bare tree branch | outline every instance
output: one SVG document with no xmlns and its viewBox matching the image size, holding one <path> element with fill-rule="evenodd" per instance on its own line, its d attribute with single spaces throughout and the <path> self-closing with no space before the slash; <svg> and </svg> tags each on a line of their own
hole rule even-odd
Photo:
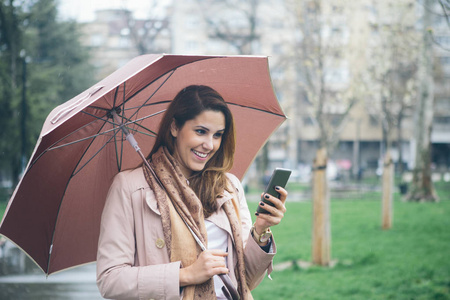
<svg viewBox="0 0 450 300">
<path fill-rule="evenodd" d="M 450 51 L 450 48 L 444 46 L 439 42 L 437 40 L 432 30 L 429 30 L 428 32 L 430 36 L 433 43 L 434 44 L 443 50 L 448 51 Z"/>
<path fill-rule="evenodd" d="M 439 0 L 439 3 L 441 7 L 443 12 L 448 26 L 450 27 L 449 13 L 450 7 L 450 1 L 446 0 Z"/>
</svg>

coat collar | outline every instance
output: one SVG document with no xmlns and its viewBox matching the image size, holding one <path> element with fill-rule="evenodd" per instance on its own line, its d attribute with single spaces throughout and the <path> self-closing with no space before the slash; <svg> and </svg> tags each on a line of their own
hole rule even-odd
<svg viewBox="0 0 450 300">
<path fill-rule="evenodd" d="M 216 199 L 218 207 L 219 208 L 221 208 L 224 203 L 231 200 L 233 197 L 233 195 L 227 191 L 225 190 L 222 195 L 223 196 Z"/>
</svg>

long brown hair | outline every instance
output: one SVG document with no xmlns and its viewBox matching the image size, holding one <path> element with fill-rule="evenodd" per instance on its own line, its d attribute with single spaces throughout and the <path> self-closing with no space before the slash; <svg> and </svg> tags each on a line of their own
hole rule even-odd
<svg viewBox="0 0 450 300">
<path fill-rule="evenodd" d="M 218 150 L 208 162 L 203 170 L 193 173 L 193 176 L 189 178 L 190 186 L 202 202 L 205 217 L 211 215 L 217 208 L 216 198 L 221 196 L 224 190 L 228 190 L 227 185 L 227 178 L 225 173 L 229 171 L 233 165 L 235 148 L 235 134 L 233 117 L 227 105 L 221 95 L 211 87 L 199 85 L 193 85 L 185 88 L 179 92 L 169 106 L 160 125 L 159 132 L 149 158 L 162 146 L 166 147 L 173 156 L 176 140 L 172 135 L 170 129 L 172 122 L 180 129 L 184 126 L 185 122 L 194 119 L 204 111 L 208 110 L 222 113 L 225 118 L 225 130 L 222 136 L 221 144 Z"/>
</svg>

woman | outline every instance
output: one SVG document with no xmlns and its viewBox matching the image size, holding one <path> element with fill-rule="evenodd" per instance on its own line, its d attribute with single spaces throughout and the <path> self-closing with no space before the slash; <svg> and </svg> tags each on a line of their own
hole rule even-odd
<svg viewBox="0 0 450 300">
<path fill-rule="evenodd" d="M 280 199 L 265 195 L 275 206 L 263 206 L 271 214 L 257 214 L 256 221 L 253 226 L 241 184 L 235 176 L 226 172 L 232 168 L 235 143 L 235 135 L 232 115 L 224 100 L 215 90 L 205 86 L 189 86 L 178 93 L 165 113 L 155 144 L 149 156 L 149 161 L 156 175 L 144 167 L 119 173 L 115 178 L 108 195 L 102 217 L 97 260 L 97 284 L 103 297 L 117 299 L 226 299 L 221 288 L 223 284 L 215 275 L 228 274 L 239 292 L 241 299 L 252 299 L 250 291 L 260 283 L 266 273 L 272 271 L 272 259 L 276 252 L 275 244 L 271 237 L 270 227 L 278 224 L 284 216 L 287 192 L 279 187 Z M 186 224 L 209 249 L 201 252 Z"/>
</svg>

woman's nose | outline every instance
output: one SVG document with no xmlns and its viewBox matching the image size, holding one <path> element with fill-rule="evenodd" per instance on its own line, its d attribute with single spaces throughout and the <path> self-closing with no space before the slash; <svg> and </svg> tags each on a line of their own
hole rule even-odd
<svg viewBox="0 0 450 300">
<path fill-rule="evenodd" d="M 214 147 L 213 137 L 211 136 L 207 136 L 207 138 L 206 136 L 203 144 L 203 147 L 208 150 L 212 150 Z"/>
</svg>

